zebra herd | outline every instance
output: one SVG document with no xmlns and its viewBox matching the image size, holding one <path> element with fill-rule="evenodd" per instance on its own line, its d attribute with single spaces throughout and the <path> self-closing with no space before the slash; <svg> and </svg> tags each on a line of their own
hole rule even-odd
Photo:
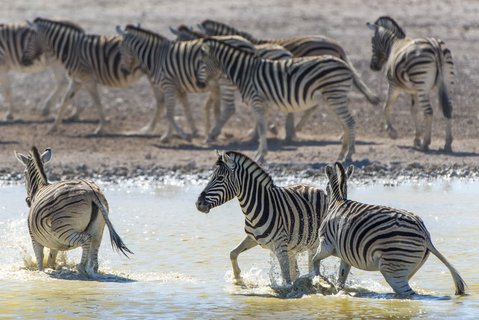
<svg viewBox="0 0 479 320">
<path fill-rule="evenodd" d="M 380 100 L 364 83 L 343 49 L 335 40 L 322 36 L 301 36 L 278 40 L 257 39 L 253 35 L 216 21 L 206 20 L 198 25 L 199 31 L 183 26 L 169 29 L 178 37 L 173 41 L 157 33 L 138 26 L 128 25 L 124 28 L 117 26 L 117 35 L 96 35 L 86 33 L 83 28 L 69 21 L 38 18 L 24 26 L 0 25 L 0 74 L 8 106 L 7 119 L 13 119 L 11 91 L 6 72 L 11 69 L 34 69 L 50 67 L 54 72 L 58 87 L 46 101 L 42 110 L 47 115 L 60 95 L 59 110 L 49 132 L 57 130 L 73 97 L 83 87 L 88 91 L 98 112 L 99 124 L 94 133 L 103 133 L 106 116 L 101 103 L 97 86 L 126 87 L 145 75 L 149 79 L 156 99 L 156 110 L 149 123 L 138 132 L 151 133 L 165 112 L 168 126 L 160 140 L 167 142 L 175 132 L 184 140 L 199 134 L 187 97 L 189 93 L 208 92 L 209 98 L 205 106 L 206 142 L 214 141 L 234 112 L 234 97 L 236 88 L 245 103 L 252 108 L 256 121 L 251 135 L 260 141 L 254 160 L 263 160 L 267 152 L 267 112 L 283 112 L 288 114 L 285 126 L 286 140 L 292 140 L 321 99 L 334 112 L 343 127 L 342 144 L 337 160 L 350 162 L 355 151 L 356 125 L 350 111 L 348 95 L 354 85 L 373 104 L 378 104 Z M 440 104 L 446 120 L 445 152 L 453 151 L 451 127 L 452 107 L 448 91 L 453 81 L 454 71 L 451 53 L 443 41 L 435 38 L 408 39 L 401 27 L 390 17 L 380 17 L 375 23 L 366 25 L 373 30 L 371 70 L 386 70 L 389 87 L 388 97 L 384 105 L 387 132 L 394 139 L 397 134 L 391 123 L 390 110 L 401 90 L 411 95 L 411 110 L 416 126 L 414 146 L 427 150 L 431 141 L 432 111 L 429 94 L 433 88 L 438 87 Z M 189 135 L 176 122 L 174 116 L 176 99 L 182 103 L 190 129 Z M 303 118 L 295 125 L 292 113 L 305 111 Z M 419 108 L 424 113 L 424 124 L 420 123 Z M 75 108 L 72 116 L 77 117 L 81 110 Z M 214 113 L 215 123 L 211 125 L 211 113 Z"/>
<path fill-rule="evenodd" d="M 454 268 L 434 246 L 422 220 L 415 214 L 402 210 L 352 201 L 347 197 L 347 181 L 353 173 L 353 166 L 346 168 L 339 162 L 325 168 L 328 181 L 326 192 L 319 188 L 303 185 L 277 187 L 272 178 L 259 164 L 267 152 L 266 129 L 267 111 L 280 111 L 289 114 L 285 125 L 288 140 L 292 138 L 321 99 L 336 114 L 344 129 L 338 161 L 351 161 L 355 148 L 355 124 L 348 107 L 348 95 L 354 85 L 374 105 L 380 100 L 363 82 L 342 48 L 333 40 L 320 36 L 303 36 L 280 40 L 258 40 L 249 34 L 212 20 L 206 20 L 198 26 L 200 32 L 184 26 L 171 29 L 178 39 L 173 41 L 159 34 L 135 24 L 117 28 L 118 35 L 104 36 L 87 34 L 81 27 L 71 22 L 37 18 L 24 27 L 1 25 L 0 62 L 3 71 L 16 66 L 54 69 L 58 82 L 57 89 L 46 101 L 44 109 L 46 114 L 63 89 L 58 113 L 50 131 L 57 131 L 67 107 L 78 90 L 84 86 L 90 94 L 101 118 L 95 133 L 104 132 L 105 116 L 97 89 L 98 84 L 122 88 L 144 76 L 148 77 L 157 101 L 157 109 L 150 121 L 140 132 L 151 132 L 166 109 L 167 129 L 160 139 L 167 142 L 175 131 L 183 139 L 191 138 L 174 120 L 174 109 L 177 98 L 183 104 L 192 135 L 198 132 L 187 98 L 188 93 L 209 92 L 209 97 L 205 107 L 208 141 L 213 141 L 234 112 L 234 93 L 238 90 L 244 102 L 252 107 L 256 120 L 253 133 L 258 135 L 259 147 L 254 159 L 234 151 L 218 153 L 213 174 L 196 201 L 197 210 L 205 213 L 237 197 L 245 219 L 246 236 L 230 255 L 235 280 L 241 283 L 241 273 L 238 263 L 239 254 L 258 245 L 270 250 L 277 258 L 285 284 L 290 285 L 299 277 L 297 258 L 299 253 L 307 251 L 309 259 L 309 276 L 320 275 L 320 261 L 331 255 L 340 257 L 338 288 L 343 289 L 351 266 L 368 271 L 380 271 L 396 294 L 408 296 L 414 294 L 408 282 L 431 253 L 437 256 L 451 272 L 458 296 L 465 293 L 465 282 Z M 104 195 L 94 182 L 85 180 L 69 180 L 49 184 L 44 168 L 52 154 L 49 148 L 41 155 L 34 146 L 27 156 L 16 152 L 15 157 L 24 165 L 29 213 L 28 226 L 39 270 L 43 270 L 43 248 L 51 249 L 46 265 L 53 268 L 57 252 L 82 247 L 83 251 L 78 271 L 94 278 L 98 271 L 98 252 L 105 224 L 108 228 L 113 248 L 126 255 L 131 253 L 110 223 L 108 204 Z M 454 75 L 451 53 L 442 40 L 432 38 L 410 40 L 391 17 L 381 17 L 373 24 L 367 24 L 373 30 L 371 70 L 386 69 L 389 86 L 388 98 L 384 106 L 387 130 L 393 138 L 396 132 L 391 124 L 389 111 L 401 90 L 410 94 L 412 99 L 411 109 L 416 125 L 415 145 L 426 150 L 431 142 L 432 110 L 429 99 L 430 90 L 438 86 L 441 107 L 447 120 L 445 150 L 452 151 L 451 119 L 452 105 L 447 92 Z M 301 111 L 307 112 L 295 127 L 292 113 Z M 418 106 L 425 116 L 424 131 L 419 123 Z M 215 117 L 215 125 L 210 125 L 211 110 Z M 8 119 L 14 116 L 9 108 Z M 11 92 L 7 83 L 5 92 Z"/>
</svg>

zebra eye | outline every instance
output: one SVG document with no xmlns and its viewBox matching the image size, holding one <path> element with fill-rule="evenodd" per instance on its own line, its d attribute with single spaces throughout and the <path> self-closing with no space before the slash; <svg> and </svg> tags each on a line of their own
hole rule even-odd
<svg viewBox="0 0 479 320">
<path fill-rule="evenodd" d="M 224 178 L 224 176 L 218 176 L 217 179 L 217 181 L 222 182 L 223 182 Z"/>
</svg>

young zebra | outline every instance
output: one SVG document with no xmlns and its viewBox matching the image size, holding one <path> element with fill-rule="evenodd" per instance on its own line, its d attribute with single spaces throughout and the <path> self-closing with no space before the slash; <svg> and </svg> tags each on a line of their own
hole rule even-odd
<svg viewBox="0 0 479 320">
<path fill-rule="evenodd" d="M 103 132 L 105 117 L 98 92 L 98 84 L 114 87 L 125 87 L 135 82 L 145 75 L 138 63 L 132 65 L 128 71 L 120 67 L 120 45 L 123 39 L 119 36 L 105 36 L 86 34 L 82 28 L 68 21 L 58 21 L 41 18 L 36 18 L 33 23 L 29 22 L 29 27 L 34 31 L 27 41 L 22 59 L 23 64 L 31 64 L 40 53 L 51 52 L 55 60 L 67 70 L 70 80 L 67 91 L 62 98 L 59 111 L 50 132 L 56 131 L 62 119 L 67 106 L 74 96 L 82 87 L 86 88 L 92 98 L 100 118 L 99 124 L 95 131 L 96 134 Z M 158 105 L 159 99 L 158 90 L 152 86 Z"/>
<path fill-rule="evenodd" d="M 217 74 L 209 76 L 209 83 L 212 83 L 212 80 L 216 81 L 218 87 L 216 95 L 211 94 L 205 106 L 206 116 L 206 123 L 210 124 L 209 114 L 212 107 L 216 118 L 216 124 L 205 141 L 209 143 L 215 140 L 228 120 L 235 113 L 234 93 L 235 87 L 223 74 L 220 69 L 212 60 L 205 56 L 206 60 L 207 70 L 217 70 Z M 232 36 L 212 36 L 212 38 L 220 39 L 255 53 L 261 58 L 273 60 L 279 60 L 292 58 L 292 54 L 280 45 L 267 43 L 259 45 L 254 45 L 243 37 L 234 35 Z M 206 38 L 209 36 L 193 30 L 184 25 L 180 25 L 177 29 L 170 27 L 170 31 L 177 36 L 177 41 L 187 41 Z M 288 136 L 291 136 L 290 130 L 293 130 L 292 136 L 294 133 L 294 119 L 287 119 L 285 130 Z M 257 131 L 255 127 L 250 135 L 252 139 L 257 139 Z M 271 125 L 271 129 L 275 129 L 275 125 Z M 223 105 L 222 109 L 220 113 L 220 105 Z M 221 85 L 221 97 L 220 94 L 220 83 Z M 220 104 L 220 98 L 222 99 L 222 103 Z M 293 114 L 288 113 L 288 116 Z"/>
<path fill-rule="evenodd" d="M 15 156 L 25 167 L 24 174 L 27 192 L 26 202 L 30 208 L 28 220 L 28 226 L 39 271 L 43 271 L 44 247 L 49 248 L 50 252 L 47 262 L 48 267 L 54 268 L 58 251 L 67 251 L 82 246 L 82 256 L 77 268 L 80 273 L 94 277 L 98 270 L 98 253 L 102 238 L 105 222 L 109 230 L 112 247 L 126 256 L 131 252 L 125 245 L 120 237 L 116 232 L 108 216 L 108 203 L 100 189 L 94 182 L 85 180 L 67 180 L 49 184 L 44 169 L 44 164 L 50 161 L 52 154 L 51 149 L 46 149 L 44 153 L 40 155 L 36 147 L 33 147 L 28 156 L 15 152 Z"/>
<path fill-rule="evenodd" d="M 43 71 L 49 68 L 52 72 L 56 81 L 56 87 L 52 93 L 45 99 L 40 108 L 41 108 L 43 115 L 47 115 L 49 110 L 53 104 L 57 102 L 61 94 L 65 90 L 68 83 L 64 69 L 59 65 L 47 54 L 42 54 L 29 66 L 24 65 L 21 60 L 23 51 L 27 40 L 33 31 L 23 24 L 0 24 L 0 83 L 2 86 L 4 98 L 8 109 L 4 119 L 9 120 L 14 120 L 14 105 L 12 99 L 12 93 L 11 86 L 8 74 L 9 71 L 16 71 L 26 73 L 34 73 Z"/>
<path fill-rule="evenodd" d="M 379 103 L 379 97 L 373 93 L 361 79 L 359 74 L 350 60 L 345 51 L 338 42 L 332 39 L 321 35 L 298 36 L 281 39 L 257 39 L 249 33 L 242 31 L 221 22 L 208 19 L 203 21 L 198 27 L 201 31 L 210 36 L 221 35 L 238 35 L 245 38 L 254 44 L 258 45 L 267 44 L 276 44 L 281 46 L 290 52 L 295 57 L 305 57 L 329 55 L 339 58 L 346 62 L 352 71 L 353 77 L 353 82 L 356 88 L 364 94 L 370 103 L 375 105 Z M 296 132 L 301 130 L 306 122 L 310 117 L 315 108 L 306 111 L 298 123 L 294 127 L 294 118 L 292 114 L 288 115 L 286 127 L 293 127 L 287 131 L 286 140 L 289 141 L 293 139 Z"/>
<path fill-rule="evenodd" d="M 333 255 L 341 259 L 338 282 L 341 290 L 344 286 L 351 266 L 368 271 L 380 271 L 388 283 L 398 295 L 411 295 L 415 293 L 408 284 L 409 280 L 419 269 L 427 259 L 430 252 L 443 262 L 449 270 L 454 281 L 457 295 L 465 294 L 465 283 L 456 270 L 434 246 L 429 233 L 421 218 L 413 213 L 402 210 L 376 205 L 369 205 L 347 199 L 347 179 L 353 174 L 353 166 L 348 167 L 346 173 L 341 163 L 335 163 L 334 166 L 327 166 L 325 171 L 329 181 L 327 188 L 329 203 L 326 215 L 319 229 L 320 239 L 318 251 L 313 260 L 316 274 L 319 274 L 319 265 L 321 260 Z"/>
<path fill-rule="evenodd" d="M 297 112 L 307 110 L 317 105 L 320 93 L 325 102 L 336 114 L 340 120 L 344 131 L 341 151 L 338 156 L 339 160 L 351 161 L 355 145 L 355 123 L 348 109 L 348 94 L 351 89 L 354 75 L 350 68 L 343 60 L 330 56 L 298 58 L 276 61 L 261 59 L 257 55 L 217 39 L 208 39 L 203 42 L 204 53 L 216 61 L 231 81 L 238 87 L 244 102 L 252 107 L 256 118 L 259 137 L 259 146 L 255 160 L 262 161 L 267 152 L 265 116 L 265 110 L 271 108 L 276 112 Z"/>
<path fill-rule="evenodd" d="M 169 124 L 167 132 L 162 136 L 161 140 L 166 141 L 170 139 L 174 129 L 184 140 L 187 136 L 174 120 L 174 111 L 176 95 L 182 100 L 186 116 L 194 136 L 197 131 L 186 97 L 186 93 L 205 92 L 212 90 L 208 82 L 208 71 L 201 58 L 201 40 L 174 42 L 154 32 L 132 25 L 127 25 L 124 31 L 117 27 L 117 31 L 122 37 L 122 64 L 127 65 L 131 59 L 139 61 L 145 71 L 160 89 L 161 99 L 166 104 L 166 117 Z M 158 108 L 155 118 L 159 121 L 160 113 Z"/>
<path fill-rule="evenodd" d="M 391 18 L 386 16 L 378 18 L 374 24 L 367 23 L 367 26 L 375 32 L 372 41 L 372 47 L 371 70 L 380 71 L 383 67 L 389 82 L 388 97 L 384 105 L 384 113 L 386 121 L 386 128 L 391 138 L 397 138 L 397 133 L 391 124 L 390 110 L 402 90 L 412 95 L 412 104 L 411 111 L 415 124 L 416 132 L 414 142 L 414 146 L 427 150 L 431 141 L 431 136 L 433 113 L 430 101 L 430 92 L 434 87 L 438 87 L 439 100 L 446 123 L 445 134 L 445 152 L 452 152 L 452 134 L 451 129 L 452 105 L 448 93 L 448 85 L 453 85 L 454 67 L 451 52 L 442 40 L 435 38 L 427 38 L 413 39 L 407 38 L 402 28 Z M 424 113 L 424 128 L 422 129 L 419 122 L 416 102 Z"/>
<path fill-rule="evenodd" d="M 231 251 L 230 256 L 235 279 L 240 282 L 241 277 L 237 259 L 239 254 L 258 245 L 273 251 L 279 262 L 283 279 L 288 285 L 298 277 L 298 271 L 296 256 L 303 251 L 309 251 L 309 268 L 312 273 L 311 258 L 317 248 L 319 241 L 317 230 L 325 213 L 327 203 L 326 194 L 321 190 L 313 187 L 302 185 L 283 187 L 276 186 L 271 176 L 252 160 L 239 152 L 229 151 L 224 153 L 219 153 L 215 168 L 209 182 L 200 195 L 196 203 L 197 210 L 207 213 L 213 208 L 219 206 L 232 199 L 237 197 L 245 217 L 245 231 L 247 235 L 237 247 Z"/>
</svg>

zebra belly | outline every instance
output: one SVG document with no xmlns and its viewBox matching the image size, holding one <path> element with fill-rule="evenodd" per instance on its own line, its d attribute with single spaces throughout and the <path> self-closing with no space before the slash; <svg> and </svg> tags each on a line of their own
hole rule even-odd
<svg viewBox="0 0 479 320">
<path fill-rule="evenodd" d="M 295 112 L 301 112 L 305 111 L 314 107 L 318 104 L 317 101 L 313 100 L 298 102 L 294 101 L 290 103 L 291 102 L 285 101 L 276 101 L 272 100 L 274 101 L 270 101 L 269 106 L 270 109 L 286 113 Z"/>
</svg>

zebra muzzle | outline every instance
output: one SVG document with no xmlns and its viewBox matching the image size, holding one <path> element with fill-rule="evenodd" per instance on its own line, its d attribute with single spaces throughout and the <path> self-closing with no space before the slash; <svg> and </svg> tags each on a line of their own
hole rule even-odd
<svg viewBox="0 0 479 320">
<path fill-rule="evenodd" d="M 210 209 L 210 205 L 207 203 L 206 202 L 204 193 L 202 193 L 196 202 L 196 207 L 198 211 L 205 213 L 209 213 Z"/>
</svg>

